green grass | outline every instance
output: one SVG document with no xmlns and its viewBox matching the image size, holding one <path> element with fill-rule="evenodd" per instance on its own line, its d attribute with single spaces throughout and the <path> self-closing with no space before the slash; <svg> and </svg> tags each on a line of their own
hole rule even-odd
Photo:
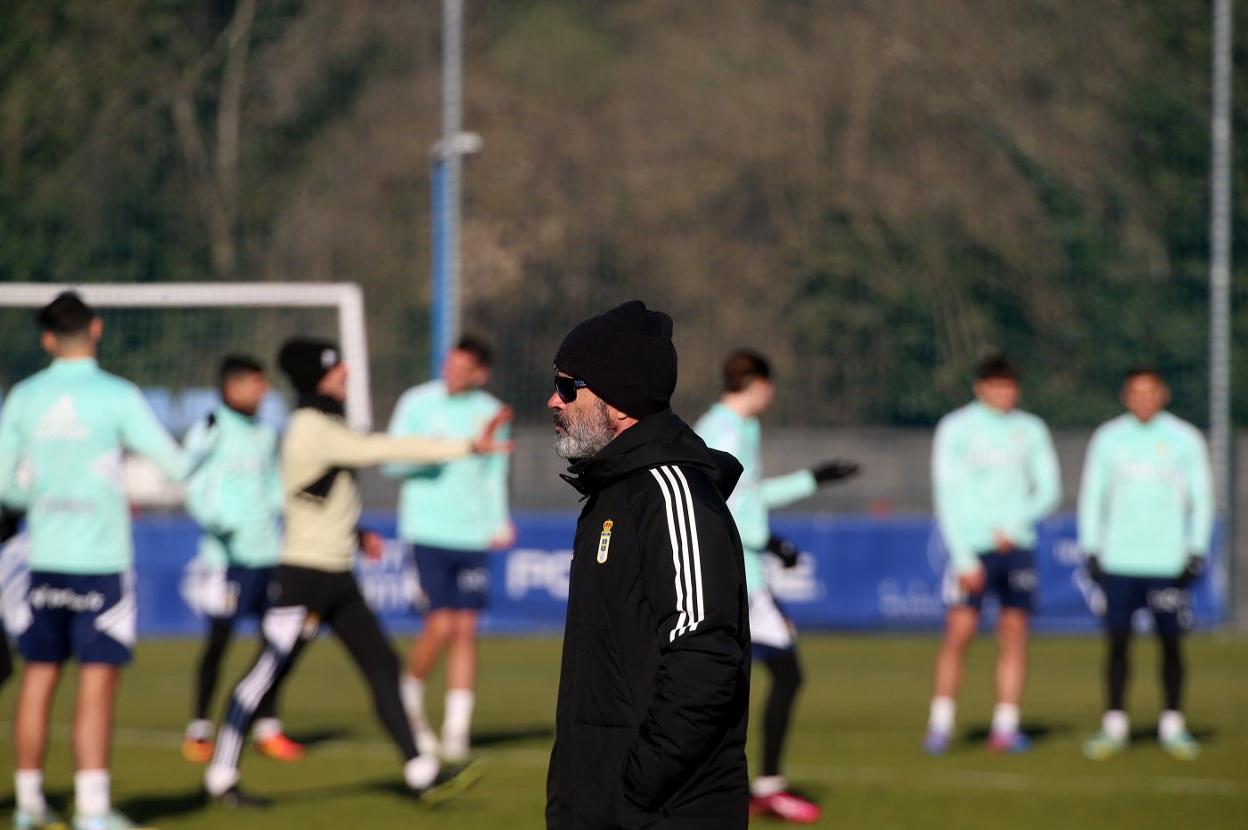
<svg viewBox="0 0 1248 830">
<path fill-rule="evenodd" d="M 991 701 L 991 643 L 982 642 L 972 655 L 960 708 L 963 739 L 946 758 L 927 758 L 919 752 L 935 640 L 927 637 L 806 636 L 802 646 L 809 679 L 790 742 L 790 779 L 825 803 L 827 828 L 1026 828 L 1248 828 L 1248 641 L 1201 635 L 1190 640 L 1190 726 L 1206 740 L 1201 760 L 1185 764 L 1168 759 L 1150 736 L 1141 736 L 1127 754 L 1098 764 L 1081 758 L 1079 744 L 1098 724 L 1100 643 L 1090 638 L 1046 638 L 1035 641 L 1024 723 L 1042 733 L 1034 752 L 1026 756 L 991 757 L 973 737 L 986 727 Z M 496 639 L 485 641 L 475 730 L 487 774 L 474 790 L 434 810 L 426 810 L 398 793 L 399 762 L 373 720 L 362 683 L 332 640 L 319 643 L 296 670 L 282 704 L 291 733 L 318 739 L 306 762 L 286 766 L 249 754 L 243 758 L 247 785 L 278 800 L 271 812 L 229 815 L 197 806 L 200 772 L 178 755 L 196 644 L 185 642 L 146 642 L 123 684 L 114 763 L 114 798 L 122 808 L 160 828 L 419 828 L 527 828 L 540 826 L 558 666 L 557 640 Z M 73 697 L 65 687 L 58 701 L 46 782 L 53 801 L 68 802 L 72 771 L 67 732 Z M 1137 644 L 1133 708 L 1139 730 L 1151 730 L 1157 709 L 1156 658 L 1151 642 Z M 228 676 L 237 676 L 251 652 L 249 646 L 234 649 Z M 0 694 L 0 712 L 12 712 L 13 682 Z M 0 804 L 11 804 L 10 778 L 0 776 Z M 767 682 L 758 675 L 756 700 Z"/>
</svg>

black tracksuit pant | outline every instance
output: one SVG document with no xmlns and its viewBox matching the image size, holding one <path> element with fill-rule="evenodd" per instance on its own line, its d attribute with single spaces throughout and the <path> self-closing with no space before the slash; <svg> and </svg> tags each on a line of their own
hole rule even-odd
<svg viewBox="0 0 1248 830">
<path fill-rule="evenodd" d="M 321 623 L 327 624 L 338 637 L 369 684 L 376 713 L 405 761 L 418 756 L 415 740 L 399 696 L 400 662 L 378 621 L 367 604 L 352 573 L 325 571 L 281 564 L 275 573 L 276 597 L 262 624 L 265 646 L 255 663 L 233 690 L 211 765 L 236 769 L 243 742 L 258 707 L 289 670 L 306 644 L 315 637 Z"/>
</svg>

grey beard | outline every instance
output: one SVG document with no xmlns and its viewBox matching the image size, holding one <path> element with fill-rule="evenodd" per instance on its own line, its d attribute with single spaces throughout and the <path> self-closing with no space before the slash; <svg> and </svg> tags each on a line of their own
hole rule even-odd
<svg viewBox="0 0 1248 830">
<path fill-rule="evenodd" d="M 557 455 L 568 460 L 576 460 L 592 457 L 609 444 L 613 436 L 605 402 L 598 401 L 594 411 L 578 418 L 559 417 L 559 424 L 565 428 L 563 432 L 556 431 L 554 445 Z"/>
</svg>

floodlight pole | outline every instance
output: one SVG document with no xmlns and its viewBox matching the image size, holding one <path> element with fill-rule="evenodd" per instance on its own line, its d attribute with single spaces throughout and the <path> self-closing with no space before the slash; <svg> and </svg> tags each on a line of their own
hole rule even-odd
<svg viewBox="0 0 1248 830">
<path fill-rule="evenodd" d="M 1235 509 L 1233 421 L 1231 399 L 1231 247 L 1231 154 L 1232 132 L 1231 97 L 1232 69 L 1232 0 L 1213 0 L 1211 137 L 1210 250 L 1210 427 L 1217 510 L 1224 523 L 1225 579 L 1231 611 L 1241 622 L 1245 621 L 1238 607 L 1242 599 L 1234 584 L 1238 574 L 1234 529 Z"/>
<path fill-rule="evenodd" d="M 462 0 L 443 0 L 442 109 L 442 137 L 432 148 L 431 197 L 432 274 L 431 305 L 431 371 L 435 375 L 439 374 L 444 357 L 459 336 L 461 324 L 460 246 L 462 157 L 481 149 L 480 135 L 463 132 L 462 81 L 462 31 L 463 15 Z"/>
</svg>

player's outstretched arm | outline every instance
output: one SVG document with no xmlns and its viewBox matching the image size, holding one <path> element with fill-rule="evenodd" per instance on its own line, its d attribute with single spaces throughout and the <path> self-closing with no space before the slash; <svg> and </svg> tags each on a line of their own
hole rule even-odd
<svg viewBox="0 0 1248 830">
<path fill-rule="evenodd" d="M 393 436 L 382 433 L 363 434 L 355 432 L 344 424 L 325 419 L 317 430 L 304 436 L 308 451 L 329 465 L 347 467 L 366 467 L 391 462 L 424 463 L 437 463 L 454 460 L 479 452 L 504 452 L 510 450 L 510 444 L 495 441 L 494 434 L 503 421 L 491 422 L 481 436 L 474 440 L 433 438 L 421 436 Z"/>
<path fill-rule="evenodd" d="M 214 445 L 215 431 L 208 431 L 204 444 L 194 453 L 187 452 L 176 442 L 156 416 L 138 388 L 132 385 L 122 400 L 119 416 L 122 443 L 125 448 L 146 457 L 156 465 L 166 477 L 175 482 L 181 483 L 189 479 L 211 452 Z"/>
<path fill-rule="evenodd" d="M 510 453 L 515 445 L 511 441 L 504 439 L 502 432 L 507 424 L 513 420 L 514 413 L 511 407 L 504 406 L 490 419 L 472 445 L 474 453 L 483 454 Z"/>
</svg>

